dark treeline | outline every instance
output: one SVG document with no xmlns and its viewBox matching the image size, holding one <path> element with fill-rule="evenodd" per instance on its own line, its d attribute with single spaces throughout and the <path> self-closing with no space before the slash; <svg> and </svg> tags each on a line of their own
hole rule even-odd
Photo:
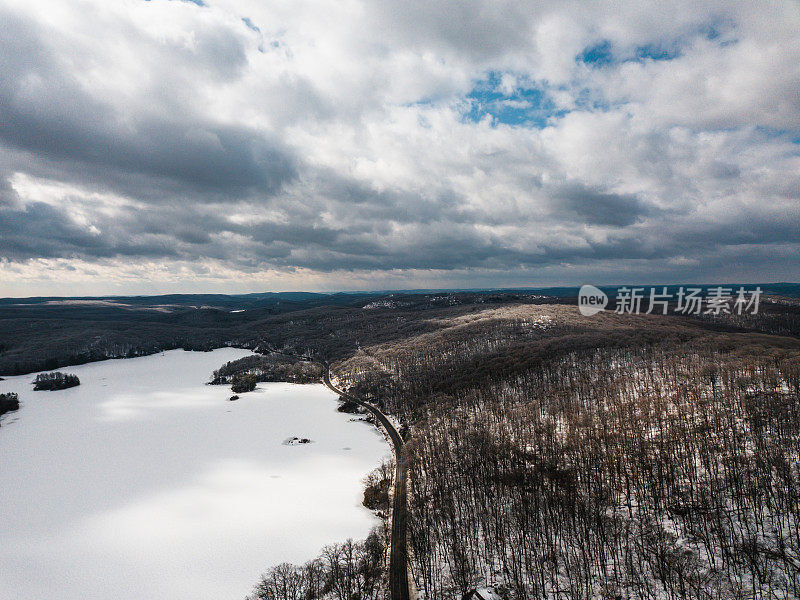
<svg viewBox="0 0 800 600">
<path fill-rule="evenodd" d="M 349 539 L 345 542 L 324 547 L 318 557 L 302 565 L 285 563 L 272 567 L 263 573 L 250 595 L 244 600 L 389 600 L 387 583 L 388 551 L 387 541 L 390 531 L 388 504 L 388 490 L 392 484 L 395 469 L 393 461 L 384 461 L 365 478 L 364 505 L 374 511 L 381 519 L 381 525 L 373 529 L 365 540 L 357 542 Z"/>
<path fill-rule="evenodd" d="M 800 298 L 794 297 L 766 296 L 761 300 L 758 310 L 755 314 L 743 310 L 743 314 L 738 314 L 734 311 L 717 315 L 704 314 L 692 318 L 717 326 L 729 327 L 738 330 L 756 331 L 771 334 L 785 336 L 800 336 Z"/>
<path fill-rule="evenodd" d="M 12 392 L 7 393 L 0 393 L 0 416 L 8 412 L 14 411 L 18 410 L 20 405 L 18 395 Z"/>
<path fill-rule="evenodd" d="M 446 330 L 368 349 L 334 367 L 341 382 L 385 402 L 412 425 L 407 451 L 410 468 L 410 528 L 417 585 L 427 598 L 454 597 L 485 581 L 499 582 L 510 598 L 800 598 L 800 344 L 797 340 L 756 335 L 712 333 L 685 320 L 604 315 L 589 328 L 562 307 L 506 308 L 452 321 Z"/>
<path fill-rule="evenodd" d="M 384 520 L 385 524 L 389 516 L 390 500 L 390 489 L 393 483 L 395 468 L 394 460 L 385 461 L 365 478 L 364 482 L 365 486 L 364 493 L 363 505 L 367 508 L 373 511 Z"/>
<path fill-rule="evenodd" d="M 252 355 L 226 363 L 214 372 L 211 384 L 224 384 L 231 383 L 238 376 L 245 374 L 252 375 L 255 381 L 266 382 L 283 381 L 297 383 L 311 383 L 321 381 L 323 374 L 323 368 L 320 363 L 293 359 L 281 354 L 272 353 L 267 355 Z"/>
<path fill-rule="evenodd" d="M 51 372 L 49 373 L 41 373 L 37 375 L 33 382 L 35 391 L 52 391 L 61 390 L 80 385 L 80 380 L 75 374 L 67 374 L 60 372 Z"/>
<path fill-rule="evenodd" d="M 382 531 L 376 529 L 362 542 L 347 541 L 343 543 L 326 546 L 317 558 L 300 566 L 284 563 L 271 568 L 264 573 L 246 600 L 334 600 L 384 600 L 386 584 L 384 572 L 386 548 Z"/>
</svg>

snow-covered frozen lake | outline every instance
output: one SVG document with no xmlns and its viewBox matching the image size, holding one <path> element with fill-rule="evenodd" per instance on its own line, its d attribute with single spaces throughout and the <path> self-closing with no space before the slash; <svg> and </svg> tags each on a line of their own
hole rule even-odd
<svg viewBox="0 0 800 600">
<path fill-rule="evenodd" d="M 250 353 L 240 349 L 222 349 L 209 353 L 173 351 L 147 357 L 109 361 L 60 369 L 80 376 L 81 386 L 56 392 L 32 392 L 32 374 L 0 380 L 0 392 L 15 391 L 20 394 L 21 410 L 3 415 L 0 430 L 0 599 L 5 600 L 228 600 L 242 600 L 265 568 L 284 561 L 301 563 L 314 557 L 324 544 L 365 537 L 378 520 L 361 505 L 363 477 L 391 452 L 376 428 L 336 411 L 335 395 L 321 385 L 265 384 L 229 403 L 230 387 L 205 385 L 215 367 Z M 314 443 L 293 446 L 282 443 L 291 436 L 310 438 Z"/>
</svg>

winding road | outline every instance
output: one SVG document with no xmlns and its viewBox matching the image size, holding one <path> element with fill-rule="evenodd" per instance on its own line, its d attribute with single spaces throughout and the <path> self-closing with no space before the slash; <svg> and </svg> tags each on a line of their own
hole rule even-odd
<svg viewBox="0 0 800 600">
<path fill-rule="evenodd" d="M 354 396 L 339 389 L 331 383 L 329 366 L 325 363 L 324 382 L 327 387 L 344 399 L 357 404 L 370 411 L 389 435 L 393 445 L 396 459 L 395 485 L 393 499 L 390 550 L 389 581 L 392 600 L 411 600 L 408 573 L 407 531 L 407 473 L 404 456 L 402 451 L 403 441 L 399 433 L 390 420 L 376 407 Z"/>
</svg>

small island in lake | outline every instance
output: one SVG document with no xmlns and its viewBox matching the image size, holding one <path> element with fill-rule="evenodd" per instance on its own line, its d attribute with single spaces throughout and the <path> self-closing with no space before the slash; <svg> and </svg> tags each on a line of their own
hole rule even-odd
<svg viewBox="0 0 800 600">
<path fill-rule="evenodd" d="M 308 444 L 312 443 L 312 440 L 308 438 L 300 438 L 295 436 L 284 440 L 283 444 L 289 446 L 301 445 Z"/>
<path fill-rule="evenodd" d="M 11 392 L 13 393 L 4 393 L 0 394 L 0 416 L 8 412 L 15 411 L 19 409 L 19 403 L 18 394 Z"/>
<path fill-rule="evenodd" d="M 37 375 L 34 381 L 34 391 L 53 391 L 66 389 L 80 385 L 80 380 L 75 374 L 67 374 L 59 372 L 52 372 L 50 373 L 42 373 Z"/>
</svg>

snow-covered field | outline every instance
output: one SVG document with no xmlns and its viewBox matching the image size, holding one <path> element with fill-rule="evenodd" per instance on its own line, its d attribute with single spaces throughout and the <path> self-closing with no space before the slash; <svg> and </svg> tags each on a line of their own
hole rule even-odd
<svg viewBox="0 0 800 600">
<path fill-rule="evenodd" d="M 264 384 L 231 403 L 229 387 L 204 385 L 214 369 L 249 352 L 236 349 L 222 349 L 209 353 L 174 351 L 142 358 L 109 361 L 61 369 L 80 376 L 81 386 L 57 392 L 32 392 L 32 374 L 0 380 L 0 392 L 15 391 L 20 394 L 21 410 L 4 415 L 0 429 L 0 599 L 5 600 L 44 600 L 242 599 L 266 567 L 285 561 L 303 563 L 328 543 L 363 537 L 379 521 L 360 505 L 363 477 L 391 451 L 377 430 L 336 411 L 335 396 L 321 385 Z M 283 441 L 294 436 L 311 439 L 313 443 L 286 446 Z"/>
</svg>

